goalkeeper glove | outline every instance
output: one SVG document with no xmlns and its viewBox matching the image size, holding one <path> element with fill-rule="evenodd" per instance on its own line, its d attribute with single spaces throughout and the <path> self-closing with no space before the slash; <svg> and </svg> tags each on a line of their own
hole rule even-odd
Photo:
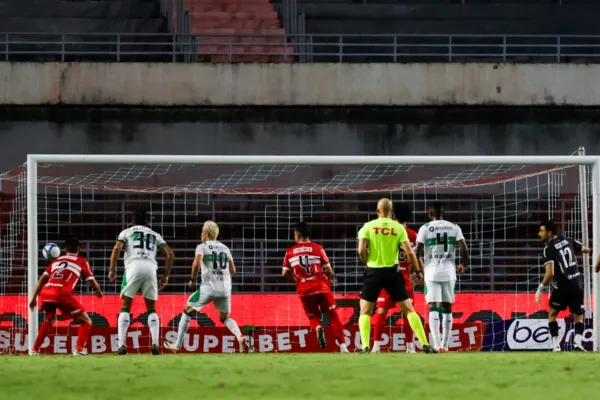
<svg viewBox="0 0 600 400">
<path fill-rule="evenodd" d="M 538 304 L 541 304 L 541 296 L 543 292 L 546 287 L 542 284 L 540 284 L 536 292 L 535 299 Z"/>
</svg>

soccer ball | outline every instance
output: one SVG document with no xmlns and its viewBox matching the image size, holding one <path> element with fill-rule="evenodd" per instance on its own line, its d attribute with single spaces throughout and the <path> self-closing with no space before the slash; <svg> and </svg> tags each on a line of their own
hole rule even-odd
<svg viewBox="0 0 600 400">
<path fill-rule="evenodd" d="M 44 246 L 44 247 L 42 251 L 43 257 L 47 260 L 52 260 L 60 256 L 61 252 L 60 248 L 54 243 L 49 243 Z"/>
</svg>

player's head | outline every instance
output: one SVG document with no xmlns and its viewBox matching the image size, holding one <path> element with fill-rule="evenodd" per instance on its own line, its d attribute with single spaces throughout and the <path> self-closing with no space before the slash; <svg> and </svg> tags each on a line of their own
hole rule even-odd
<svg viewBox="0 0 600 400">
<path fill-rule="evenodd" d="M 377 213 L 379 217 L 385 218 L 389 218 L 391 215 L 393 208 L 393 204 L 391 200 L 387 198 L 383 198 L 378 201 L 377 206 Z"/>
<path fill-rule="evenodd" d="M 399 222 L 403 224 L 409 221 L 411 217 L 412 212 L 410 208 L 407 204 L 403 203 L 401 203 L 394 207 L 394 211 L 395 219 Z"/>
<path fill-rule="evenodd" d="M 444 210 L 442 204 L 439 202 L 434 202 L 428 205 L 428 213 L 429 219 L 433 220 L 436 219 L 442 219 L 444 214 Z"/>
<path fill-rule="evenodd" d="M 204 223 L 201 237 L 203 242 L 204 241 L 211 240 L 216 240 L 219 234 L 219 227 L 214 221 L 208 220 Z"/>
<path fill-rule="evenodd" d="M 309 239 L 310 235 L 308 224 L 305 222 L 299 222 L 295 224 L 294 231 L 294 238 L 296 242 L 298 242 Z"/>
<path fill-rule="evenodd" d="M 138 208 L 133 212 L 132 217 L 132 223 L 135 225 L 147 225 L 149 221 L 148 213 L 146 209 L 140 208 Z"/>
<path fill-rule="evenodd" d="M 550 220 L 548 220 L 540 223 L 539 230 L 539 234 L 538 232 L 539 237 L 542 241 L 546 241 L 551 240 L 553 236 L 558 235 L 558 230 L 557 226 L 555 222 Z"/>
<path fill-rule="evenodd" d="M 65 242 L 65 251 L 68 253 L 75 254 L 79 254 L 81 246 L 79 241 L 78 238 L 74 237 L 69 237 Z"/>
</svg>

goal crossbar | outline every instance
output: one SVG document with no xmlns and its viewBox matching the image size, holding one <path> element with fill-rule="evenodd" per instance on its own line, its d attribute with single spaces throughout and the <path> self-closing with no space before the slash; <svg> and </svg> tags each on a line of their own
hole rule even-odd
<svg viewBox="0 0 600 400">
<path fill-rule="evenodd" d="M 275 156 L 226 155 L 220 156 L 206 155 L 99 155 L 71 154 L 67 155 L 53 154 L 30 154 L 27 162 L 68 164 L 75 163 L 92 164 L 96 163 L 109 164 L 138 164 L 142 163 L 155 164 L 191 164 L 224 165 L 256 164 L 283 165 L 297 164 L 302 165 L 396 165 L 409 164 L 434 165 L 555 165 L 559 166 L 570 165 L 592 165 L 600 160 L 600 157 L 590 156 L 459 156 L 362 156 L 358 155 L 346 156 L 307 156 L 303 155 Z"/>
</svg>

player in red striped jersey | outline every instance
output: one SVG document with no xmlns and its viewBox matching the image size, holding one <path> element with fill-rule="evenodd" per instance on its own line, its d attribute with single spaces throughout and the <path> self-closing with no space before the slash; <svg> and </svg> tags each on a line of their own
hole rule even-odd
<svg viewBox="0 0 600 400">
<path fill-rule="evenodd" d="M 284 258 L 282 275 L 288 279 L 296 281 L 298 293 L 311 326 L 316 333 L 318 342 L 321 348 L 326 348 L 326 341 L 324 331 L 321 325 L 321 316 L 324 312 L 330 321 L 341 352 L 348 352 L 343 331 L 343 327 L 336 310 L 336 304 L 331 287 L 331 280 L 333 276 L 333 271 L 328 258 L 322 246 L 310 241 L 308 225 L 302 221 L 295 225 L 294 234 L 296 244 L 288 249 Z"/>
<path fill-rule="evenodd" d="M 388 311 L 397 307 L 396 303 L 391 300 L 388 293 L 383 289 L 377 301 L 377 312 L 373 318 L 374 332 L 374 344 L 371 353 L 379 353 L 382 339 L 382 335 Z M 405 204 L 399 204 L 394 210 L 396 215 L 394 219 L 403 224 L 405 227 L 411 247 L 415 246 L 417 237 L 417 233 L 405 225 L 411 216 L 411 209 Z M 402 249 L 399 254 L 398 261 L 399 269 L 403 276 L 407 293 L 414 304 L 414 292 L 411 275 L 411 266 Z M 404 316 L 404 330 L 406 337 L 406 353 L 415 353 L 414 338 L 414 334 L 405 315 Z M 419 264 L 422 270 L 421 262 L 419 259 Z"/>
<path fill-rule="evenodd" d="M 102 297 L 103 293 L 92 272 L 88 262 L 84 257 L 79 256 L 80 248 L 79 241 L 75 238 L 71 238 L 66 241 L 65 249 L 66 253 L 51 262 L 36 284 L 34 294 L 30 304 L 32 311 L 37 305 L 37 298 L 41 291 L 40 301 L 41 308 L 45 313 L 45 320 L 39 328 L 38 334 L 33 347 L 30 351 L 30 355 L 38 355 L 41 347 L 50 329 L 56 320 L 56 311 L 60 310 L 63 318 L 68 319 L 72 318 L 80 323 L 74 356 L 85 355 L 84 350 L 92 325 L 91 319 L 82 306 L 73 295 L 73 291 L 82 275 L 89 282 L 94 289 L 98 297 Z"/>
</svg>

